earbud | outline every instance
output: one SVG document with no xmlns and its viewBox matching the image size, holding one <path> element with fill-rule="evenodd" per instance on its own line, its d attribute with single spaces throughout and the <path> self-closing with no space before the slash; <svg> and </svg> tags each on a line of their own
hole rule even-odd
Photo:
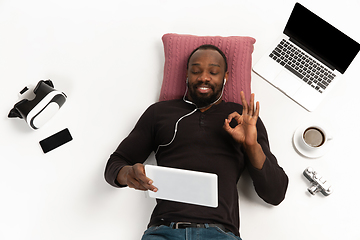
<svg viewBox="0 0 360 240">
<path fill-rule="evenodd" d="M 228 79 L 224 78 L 224 82 L 223 85 L 225 85 L 225 84 L 227 80 Z"/>
</svg>

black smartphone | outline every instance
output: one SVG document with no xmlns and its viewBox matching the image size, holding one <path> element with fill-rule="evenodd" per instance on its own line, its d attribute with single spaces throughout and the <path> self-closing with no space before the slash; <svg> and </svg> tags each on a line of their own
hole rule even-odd
<svg viewBox="0 0 360 240">
<path fill-rule="evenodd" d="M 72 140 L 73 139 L 68 129 L 67 128 L 46 138 L 40 141 L 39 143 L 44 153 L 46 153 L 68 142 Z"/>
</svg>

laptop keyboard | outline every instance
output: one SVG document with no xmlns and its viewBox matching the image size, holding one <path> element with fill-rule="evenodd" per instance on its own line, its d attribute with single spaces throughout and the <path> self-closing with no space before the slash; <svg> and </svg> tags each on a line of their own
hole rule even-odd
<svg viewBox="0 0 360 240">
<path fill-rule="evenodd" d="M 272 52 L 269 56 L 294 74 L 312 87 L 316 90 L 321 93 L 327 88 L 332 81 L 336 75 L 321 64 L 313 60 L 313 58 L 290 42 L 284 39 L 283 39 Z"/>
</svg>

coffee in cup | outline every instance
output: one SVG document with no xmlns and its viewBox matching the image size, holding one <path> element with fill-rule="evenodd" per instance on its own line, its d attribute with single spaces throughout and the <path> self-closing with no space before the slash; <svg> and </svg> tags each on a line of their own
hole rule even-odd
<svg viewBox="0 0 360 240">
<path fill-rule="evenodd" d="M 326 153 L 332 143 L 329 144 L 333 138 L 332 133 L 327 130 L 327 128 L 323 127 L 323 124 L 311 123 L 306 123 L 297 128 L 294 134 L 293 139 L 294 146 L 298 152 L 306 157 L 313 158 L 320 157 Z"/>
<path fill-rule="evenodd" d="M 310 127 L 306 129 L 303 134 L 303 139 L 306 144 L 311 147 L 318 147 L 322 146 L 325 142 L 326 139 L 325 134 L 322 130 L 316 127 Z"/>
</svg>

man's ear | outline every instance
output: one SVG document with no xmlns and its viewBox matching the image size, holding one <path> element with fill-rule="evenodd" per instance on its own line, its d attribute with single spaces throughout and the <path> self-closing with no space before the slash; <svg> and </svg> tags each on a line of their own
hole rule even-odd
<svg viewBox="0 0 360 240">
<path fill-rule="evenodd" d="M 224 86 L 228 80 L 228 72 L 226 72 L 224 76 Z"/>
</svg>

